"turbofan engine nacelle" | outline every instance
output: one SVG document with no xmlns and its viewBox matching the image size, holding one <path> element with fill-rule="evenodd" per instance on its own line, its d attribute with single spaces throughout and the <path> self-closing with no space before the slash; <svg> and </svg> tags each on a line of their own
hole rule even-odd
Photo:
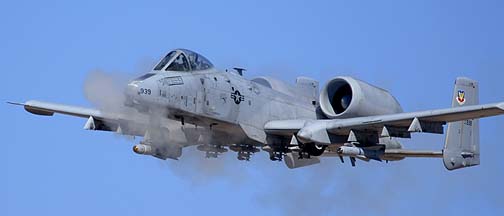
<svg viewBox="0 0 504 216">
<path fill-rule="evenodd" d="M 337 77 L 332 79 L 325 85 L 320 94 L 320 107 L 325 116 L 332 119 L 339 118 L 347 118 L 354 117 L 378 115 L 398 113 L 402 112 L 402 108 L 395 98 L 387 91 L 351 77 Z"/>
</svg>

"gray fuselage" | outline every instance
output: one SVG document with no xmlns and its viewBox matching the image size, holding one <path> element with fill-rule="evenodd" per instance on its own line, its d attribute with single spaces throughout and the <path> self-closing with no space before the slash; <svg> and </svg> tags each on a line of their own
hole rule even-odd
<svg viewBox="0 0 504 216">
<path fill-rule="evenodd" d="M 213 69 L 189 72 L 165 71 L 157 72 L 153 70 L 155 74 L 143 80 L 136 80 L 128 85 L 129 98 L 137 105 L 139 110 L 150 112 L 161 112 L 166 117 L 213 130 L 209 144 L 223 145 L 237 143 L 257 145 L 266 144 L 267 142 L 264 126 L 266 122 L 274 120 L 291 119 L 316 119 L 316 102 L 298 89 L 292 86 L 278 90 L 246 79 L 242 76 L 232 72 L 224 72 Z M 149 107 L 142 107 L 142 104 L 149 104 Z"/>
</svg>

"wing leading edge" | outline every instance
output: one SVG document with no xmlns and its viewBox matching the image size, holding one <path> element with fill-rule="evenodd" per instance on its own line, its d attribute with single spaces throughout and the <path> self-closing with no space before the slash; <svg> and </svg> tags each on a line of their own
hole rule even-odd
<svg viewBox="0 0 504 216">
<path fill-rule="evenodd" d="M 266 133 L 277 135 L 291 135 L 297 133 L 303 137 L 323 143 L 328 140 L 317 140 L 315 134 L 326 131 L 335 135 L 343 135 L 347 136 L 351 130 L 367 129 L 367 131 L 371 130 L 380 133 L 386 128 L 392 137 L 405 137 L 400 133 L 393 132 L 403 132 L 407 134 L 411 132 L 443 133 L 438 128 L 447 123 L 493 116 L 504 114 L 504 102 L 491 104 L 477 105 L 424 111 L 384 115 L 343 119 L 321 120 L 282 120 L 270 121 L 265 126 Z M 419 123 L 421 127 L 417 128 L 411 127 L 415 121 Z"/>
<path fill-rule="evenodd" d="M 24 103 L 8 102 L 10 104 L 19 106 L 23 106 L 25 110 L 33 114 L 47 116 L 53 116 L 55 113 L 84 118 L 88 119 L 83 129 L 93 130 L 112 131 L 127 135 L 142 136 L 145 132 L 146 125 L 148 125 L 148 118 L 137 113 L 133 114 L 126 113 L 122 114 L 118 113 L 107 113 L 94 109 L 82 107 L 47 102 L 31 100 Z"/>
<path fill-rule="evenodd" d="M 91 116 L 101 118 L 107 118 L 98 110 L 88 108 L 73 106 L 47 102 L 31 100 L 24 103 L 8 102 L 10 104 L 14 105 L 23 106 L 25 110 L 33 114 L 40 115 L 51 116 L 55 114 L 53 113 L 58 113 L 68 115 L 85 118 L 89 118 Z"/>
</svg>

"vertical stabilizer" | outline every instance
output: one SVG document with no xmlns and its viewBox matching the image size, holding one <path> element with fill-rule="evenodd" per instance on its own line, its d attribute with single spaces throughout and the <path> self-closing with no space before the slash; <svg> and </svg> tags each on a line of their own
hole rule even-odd
<svg viewBox="0 0 504 216">
<path fill-rule="evenodd" d="M 443 152 L 443 159 L 445 167 L 449 170 L 452 170 L 466 167 L 480 165 L 479 134 L 479 120 L 474 119 L 448 123 L 445 144 Z M 452 100 L 452 107 L 469 106 L 479 104 L 479 100 L 478 85 L 477 81 L 466 78 L 460 77 L 456 79 L 454 93 Z"/>
</svg>

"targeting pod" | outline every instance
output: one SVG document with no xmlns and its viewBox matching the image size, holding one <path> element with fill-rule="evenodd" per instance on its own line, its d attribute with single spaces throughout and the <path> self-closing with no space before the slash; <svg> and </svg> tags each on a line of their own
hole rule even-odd
<svg viewBox="0 0 504 216">
<path fill-rule="evenodd" d="M 154 150 L 152 146 L 143 144 L 138 144 L 133 147 L 133 151 L 138 154 L 147 155 L 154 155 Z"/>
</svg>

